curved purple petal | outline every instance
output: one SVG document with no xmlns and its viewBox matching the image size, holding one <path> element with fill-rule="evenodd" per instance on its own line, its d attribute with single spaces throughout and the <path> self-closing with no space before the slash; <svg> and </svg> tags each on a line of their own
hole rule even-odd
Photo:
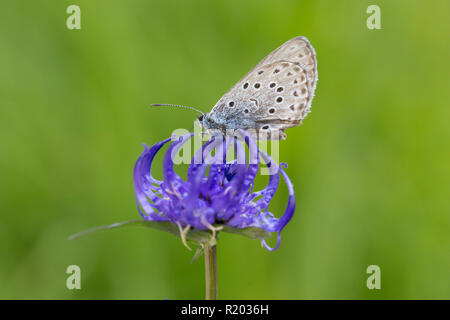
<svg viewBox="0 0 450 320">
<path fill-rule="evenodd" d="M 286 167 L 288 166 L 286 164 L 282 164 L 280 167 L 280 171 L 285 181 L 288 188 L 289 196 L 289 198 L 286 210 L 282 217 L 281 217 L 277 226 L 277 227 L 280 233 L 281 231 L 291 219 L 295 211 L 296 203 L 293 185 L 283 168 L 283 166 Z"/>
<path fill-rule="evenodd" d="M 213 136 L 213 138 L 205 143 L 195 154 L 191 161 L 191 163 L 188 169 L 187 177 L 187 181 L 189 181 L 193 175 L 194 175 L 197 168 L 205 163 L 205 155 L 207 155 L 211 152 L 215 145 L 211 146 L 211 144 L 215 142 L 215 138 Z"/>
<path fill-rule="evenodd" d="M 138 210 L 144 219 L 157 220 L 165 220 L 160 215 L 156 214 L 152 204 L 147 200 L 149 199 L 154 202 L 160 199 L 153 191 L 156 187 L 152 185 L 153 183 L 158 184 L 161 182 L 151 177 L 151 164 L 156 154 L 165 144 L 171 140 L 170 138 L 156 144 L 149 149 L 146 145 L 144 151 L 138 159 L 135 165 L 133 176 L 136 199 Z M 143 212 L 141 211 L 140 206 L 142 206 Z"/>
<path fill-rule="evenodd" d="M 275 248 L 270 248 L 266 243 L 264 237 L 262 240 L 263 245 L 269 250 L 272 251 L 276 250 L 279 246 L 281 241 L 281 232 L 286 225 L 292 217 L 294 213 L 296 204 L 294 192 L 293 185 L 289 178 L 283 169 L 284 164 L 281 164 L 279 169 L 285 181 L 288 188 L 289 194 L 289 198 L 287 206 L 285 212 L 281 218 L 279 218 L 277 223 L 274 229 L 269 231 L 277 231 L 278 234 L 277 239 L 277 244 Z"/>
<path fill-rule="evenodd" d="M 190 138 L 194 134 L 185 134 L 178 139 L 178 141 L 172 143 L 169 147 L 166 153 L 163 162 L 164 189 L 170 198 L 176 197 L 181 201 L 182 193 L 186 187 L 186 183 L 175 173 L 173 166 L 173 157 L 178 151 Z"/>
<path fill-rule="evenodd" d="M 262 211 L 268 208 L 269 204 L 273 197 L 278 187 L 279 183 L 279 174 L 277 169 L 277 174 L 271 174 L 269 177 L 269 181 L 266 187 L 262 190 L 258 192 L 255 192 L 256 196 L 263 195 L 259 200 L 255 201 L 256 209 Z M 278 166 L 266 152 L 260 151 L 262 157 L 266 163 L 267 167 L 269 168 L 272 166 Z"/>
<path fill-rule="evenodd" d="M 244 140 L 249 150 L 249 163 L 247 173 L 244 178 L 242 186 L 242 190 L 247 191 L 253 183 L 259 169 L 259 154 L 257 146 L 255 141 L 248 133 L 243 130 L 240 130 L 241 135 L 244 137 Z"/>
<path fill-rule="evenodd" d="M 263 237 L 261 240 L 262 245 L 268 250 L 271 251 L 276 251 L 279 247 L 281 243 L 281 235 L 279 231 L 277 234 L 277 243 L 275 247 L 273 247 L 273 248 L 268 245 Z"/>
</svg>

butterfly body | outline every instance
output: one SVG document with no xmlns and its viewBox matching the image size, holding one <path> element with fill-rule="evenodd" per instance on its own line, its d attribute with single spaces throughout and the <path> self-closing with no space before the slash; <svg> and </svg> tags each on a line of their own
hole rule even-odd
<svg viewBox="0 0 450 320">
<path fill-rule="evenodd" d="M 228 134 L 238 129 L 254 130 L 258 136 L 270 139 L 285 139 L 284 129 L 298 126 L 310 111 L 311 104 L 317 81 L 317 63 L 315 51 L 305 37 L 297 37 L 288 41 L 271 53 L 265 58 L 224 95 L 215 105 L 210 113 L 200 116 L 196 122 L 207 131 L 214 133 L 218 131 L 224 134 Z"/>
</svg>

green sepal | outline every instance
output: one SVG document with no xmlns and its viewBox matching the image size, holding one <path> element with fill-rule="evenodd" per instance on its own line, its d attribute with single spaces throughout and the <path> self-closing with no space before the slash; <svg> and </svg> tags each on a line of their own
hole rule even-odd
<svg viewBox="0 0 450 320">
<path fill-rule="evenodd" d="M 156 229 L 170 233 L 180 238 L 180 232 L 176 224 L 166 221 L 162 221 L 158 222 L 139 219 L 134 220 L 129 220 L 105 226 L 94 227 L 94 228 L 82 231 L 69 237 L 68 240 L 73 240 L 92 233 L 99 231 L 129 227 L 144 227 Z M 241 235 L 253 239 L 258 239 L 270 237 L 270 233 L 261 228 L 252 227 L 240 229 L 227 226 L 223 226 L 223 229 L 219 232 L 224 232 Z M 209 244 L 216 239 L 212 239 L 212 232 L 209 230 L 203 230 L 191 229 L 186 235 L 186 240 L 200 244 Z M 221 225 L 217 224 L 213 227 L 220 227 Z"/>
</svg>

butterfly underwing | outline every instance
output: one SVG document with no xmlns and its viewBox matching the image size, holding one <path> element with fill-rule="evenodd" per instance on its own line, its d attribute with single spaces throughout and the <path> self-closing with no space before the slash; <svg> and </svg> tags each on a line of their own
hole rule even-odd
<svg viewBox="0 0 450 320">
<path fill-rule="evenodd" d="M 226 93 L 215 105 L 210 113 L 201 115 L 196 122 L 208 132 L 227 134 L 239 129 L 243 129 L 255 132 L 260 137 L 270 139 L 286 139 L 284 130 L 301 124 L 303 120 L 310 111 L 318 77 L 316 53 L 307 38 L 299 36 L 288 41 L 269 54 Z"/>
</svg>

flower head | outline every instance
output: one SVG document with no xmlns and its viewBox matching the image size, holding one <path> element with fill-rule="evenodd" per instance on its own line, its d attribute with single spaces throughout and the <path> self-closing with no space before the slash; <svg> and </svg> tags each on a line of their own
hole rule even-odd
<svg viewBox="0 0 450 320">
<path fill-rule="evenodd" d="M 269 250 L 276 250 L 280 244 L 280 233 L 291 218 L 295 209 L 295 200 L 293 186 L 283 168 L 285 164 L 277 166 L 269 155 L 259 150 L 253 138 L 242 130 L 240 133 L 245 145 L 241 144 L 236 137 L 217 136 L 210 139 L 196 152 L 189 166 L 186 179 L 182 179 L 174 170 L 173 156 L 177 153 L 184 144 L 190 140 L 193 134 L 187 134 L 175 139 L 169 138 L 153 145 L 151 148 L 145 147 L 134 168 L 134 184 L 138 209 L 143 218 L 148 221 L 168 221 L 177 225 L 182 233 L 193 229 L 202 230 L 212 230 L 213 234 L 225 226 L 236 229 L 255 228 L 260 228 L 268 232 L 278 232 L 276 248 L 270 248 L 262 237 L 262 244 Z M 289 193 L 289 199 L 285 213 L 278 219 L 267 209 L 279 185 L 280 173 L 286 183 Z M 265 188 L 259 191 L 253 191 L 254 182 L 259 169 L 260 155 L 267 167 L 274 169 Z M 161 148 L 171 142 L 165 154 L 163 162 L 163 180 L 156 180 L 151 173 L 151 169 L 154 158 Z M 235 160 L 227 161 L 227 151 L 233 144 L 236 156 Z M 249 151 L 248 162 L 246 155 L 245 144 Z M 215 149 L 215 155 L 211 154 Z"/>
</svg>

